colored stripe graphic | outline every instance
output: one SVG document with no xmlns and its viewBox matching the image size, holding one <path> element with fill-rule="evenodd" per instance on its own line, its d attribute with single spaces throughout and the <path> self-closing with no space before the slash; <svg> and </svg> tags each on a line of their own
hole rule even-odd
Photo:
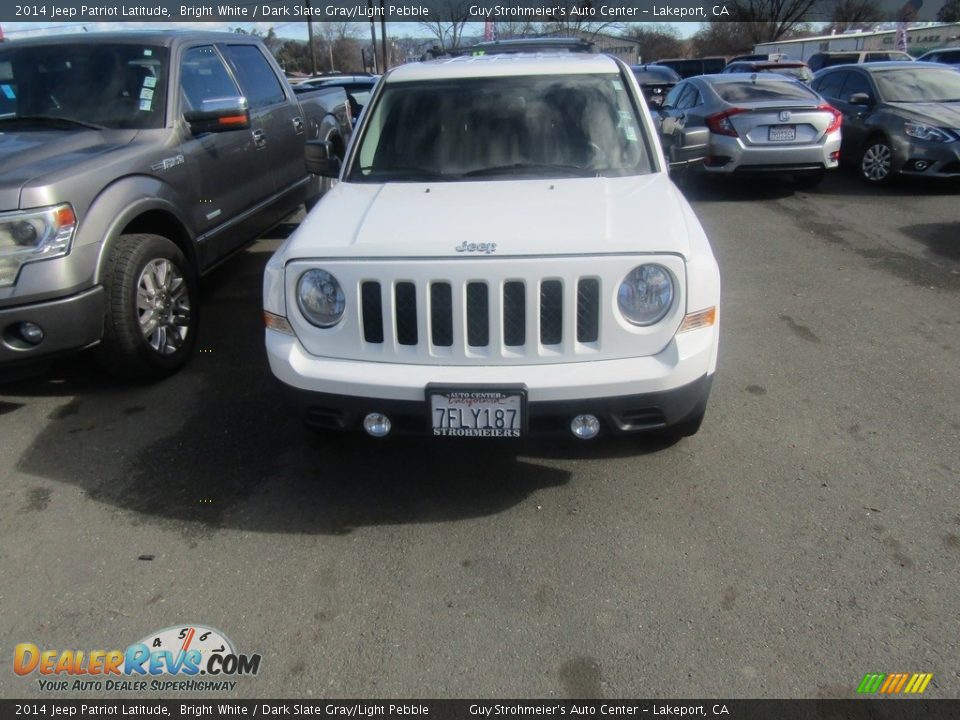
<svg viewBox="0 0 960 720">
<path fill-rule="evenodd" d="M 902 693 L 907 694 L 922 694 L 934 676 L 930 673 L 894 673 L 890 674 L 878 673 L 866 673 L 857 688 L 857 694 L 872 694 L 876 693 L 889 695 Z"/>
<path fill-rule="evenodd" d="M 885 674 L 875 673 L 866 673 L 858 688 L 856 693 L 865 694 L 872 694 L 877 692 L 881 685 L 885 677 Z"/>
</svg>

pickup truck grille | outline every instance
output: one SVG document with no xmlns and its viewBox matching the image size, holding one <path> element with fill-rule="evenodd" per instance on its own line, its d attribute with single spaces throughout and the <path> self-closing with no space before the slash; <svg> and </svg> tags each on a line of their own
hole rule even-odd
<svg viewBox="0 0 960 720">
<path fill-rule="evenodd" d="M 297 260 L 287 266 L 289 320 L 307 351 L 318 356 L 406 364 L 493 365 L 518 365 L 601 360 L 657 354 L 669 343 L 686 309 L 685 265 L 679 256 L 605 255 L 534 258 L 424 259 L 323 259 Z M 654 261 L 667 266 L 678 280 L 674 307 L 657 326 L 641 328 L 626 324 L 616 309 L 617 288 L 629 271 L 641 263 Z M 298 313 L 295 286 L 304 271 L 319 266 L 336 275 L 348 300 L 343 322 L 330 329 L 314 328 Z"/>
<path fill-rule="evenodd" d="M 379 282 L 367 281 L 361 285 L 361 308 L 364 339 L 367 343 L 380 344 L 384 342 L 384 322 L 391 322 L 395 325 L 397 342 L 401 345 L 416 346 L 421 338 L 429 337 L 435 347 L 452 347 L 454 343 L 454 327 L 453 288 L 448 281 L 429 282 L 429 329 L 418 328 L 417 293 L 413 282 L 399 282 L 394 285 L 393 319 L 384 317 L 382 298 L 384 290 Z M 484 281 L 472 281 L 462 287 L 466 313 L 466 343 L 471 348 L 490 347 L 491 335 L 502 337 L 505 347 L 520 348 L 526 344 L 527 334 L 526 286 L 521 281 L 509 281 L 502 285 L 502 318 L 492 318 L 490 310 L 490 284 Z M 540 283 L 538 308 L 541 345 L 560 345 L 563 341 L 563 282 L 549 278 Z M 578 343 L 596 343 L 599 338 L 599 281 L 594 278 L 583 278 L 576 282 L 576 334 Z M 491 319 L 501 323 L 491 331 Z"/>
</svg>

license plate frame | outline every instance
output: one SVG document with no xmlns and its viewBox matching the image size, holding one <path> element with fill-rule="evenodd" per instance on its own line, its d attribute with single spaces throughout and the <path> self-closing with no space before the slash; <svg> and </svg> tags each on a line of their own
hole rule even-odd
<svg viewBox="0 0 960 720">
<path fill-rule="evenodd" d="M 519 438 L 527 435 L 527 388 L 523 385 L 478 386 L 474 385 L 430 385 L 425 389 L 430 431 L 434 437 L 457 438 Z M 504 410 L 504 427 L 497 428 L 497 409 Z"/>
<path fill-rule="evenodd" d="M 791 125 L 773 125 L 768 127 L 768 140 L 771 142 L 791 142 L 796 141 L 797 125 L 789 124 Z"/>
</svg>

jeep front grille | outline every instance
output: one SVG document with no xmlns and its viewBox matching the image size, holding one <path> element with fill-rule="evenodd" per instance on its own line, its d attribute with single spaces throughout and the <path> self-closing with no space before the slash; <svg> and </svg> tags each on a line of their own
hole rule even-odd
<svg viewBox="0 0 960 720">
<path fill-rule="evenodd" d="M 383 327 L 386 321 L 394 324 L 397 342 L 401 345 L 415 346 L 427 336 L 435 347 L 451 347 L 454 343 L 453 295 L 451 283 L 443 281 L 429 282 L 430 311 L 429 316 L 429 330 L 418 327 L 417 290 L 413 282 L 397 282 L 394 287 L 394 318 L 384 318 L 381 284 L 369 280 L 361 285 L 361 310 L 365 342 L 375 344 L 384 343 Z M 500 325 L 491 332 L 490 284 L 484 281 L 470 281 L 463 287 L 465 307 L 467 345 L 472 348 L 485 348 L 490 346 L 492 334 L 502 337 L 505 346 L 515 348 L 525 346 L 527 335 L 526 285 L 520 281 L 508 281 L 501 287 L 502 313 Z M 561 345 L 564 338 L 564 283 L 560 280 L 548 279 L 539 283 L 538 304 L 540 344 L 547 346 Z M 596 278 L 581 278 L 576 284 L 576 335 L 578 343 L 594 343 L 598 341 L 600 321 L 599 282 Z"/>
<path fill-rule="evenodd" d="M 556 256 L 552 257 L 380 259 L 372 258 L 302 259 L 287 265 L 288 318 L 302 345 L 314 356 L 383 363 L 457 365 L 522 365 L 626 358 L 657 354 L 667 346 L 679 326 L 686 308 L 684 260 L 676 255 L 630 255 Z M 617 311 L 617 288 L 631 269 L 644 262 L 657 262 L 667 267 L 678 281 L 673 307 L 662 322 L 650 327 L 632 326 Z M 320 266 L 338 278 L 347 300 L 343 320 L 332 328 L 317 328 L 303 318 L 296 306 L 296 283 L 305 271 Z"/>
</svg>

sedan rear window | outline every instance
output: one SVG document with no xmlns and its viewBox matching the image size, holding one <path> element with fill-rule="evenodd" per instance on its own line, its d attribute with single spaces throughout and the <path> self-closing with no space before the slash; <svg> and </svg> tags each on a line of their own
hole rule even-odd
<svg viewBox="0 0 960 720">
<path fill-rule="evenodd" d="M 730 103 L 739 103 L 773 101 L 798 101 L 807 102 L 818 99 L 818 96 L 803 85 L 795 81 L 763 79 L 755 82 L 749 80 L 714 84 L 713 88 L 724 101 Z"/>
</svg>

